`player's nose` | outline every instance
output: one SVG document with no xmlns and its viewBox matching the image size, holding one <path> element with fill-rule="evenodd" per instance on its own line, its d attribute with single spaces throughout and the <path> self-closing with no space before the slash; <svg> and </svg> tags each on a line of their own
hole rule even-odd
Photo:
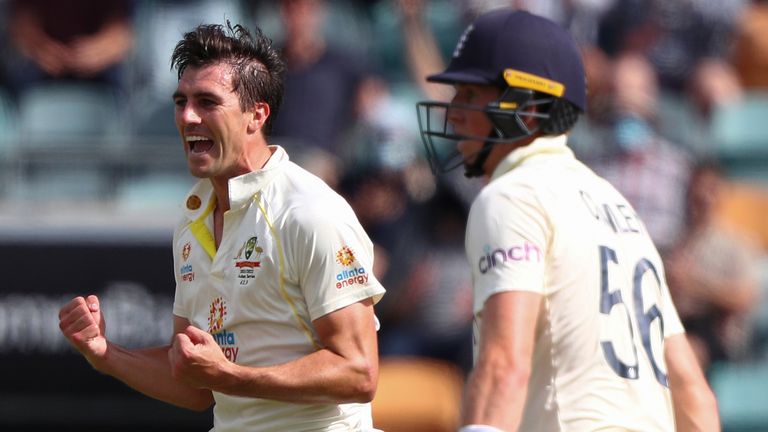
<svg viewBox="0 0 768 432">
<path fill-rule="evenodd" d="M 199 124 L 201 121 L 201 115 L 200 117 L 192 104 L 188 104 L 183 107 L 177 110 L 177 122 L 183 125 L 190 124 Z"/>
</svg>

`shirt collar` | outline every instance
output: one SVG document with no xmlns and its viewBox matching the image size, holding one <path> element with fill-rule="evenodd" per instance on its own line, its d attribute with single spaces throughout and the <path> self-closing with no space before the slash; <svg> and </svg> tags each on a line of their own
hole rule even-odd
<svg viewBox="0 0 768 432">
<path fill-rule="evenodd" d="M 567 138 L 565 134 L 553 137 L 547 136 L 539 137 L 529 144 L 515 149 L 511 152 L 500 162 L 492 173 L 491 180 L 492 181 L 523 164 L 525 161 L 534 156 L 548 154 L 556 154 L 569 155 L 573 158 L 573 153 L 566 145 Z"/>
<path fill-rule="evenodd" d="M 230 204 L 231 209 L 239 208 L 243 206 L 252 199 L 255 193 L 264 188 L 271 180 L 285 165 L 289 160 L 288 154 L 282 147 L 275 145 L 271 145 L 272 155 L 261 169 L 235 177 L 229 180 L 228 184 L 228 188 Z"/>
<path fill-rule="evenodd" d="M 288 154 L 281 146 L 271 145 L 272 154 L 263 168 L 255 171 L 238 176 L 229 180 L 228 185 L 230 208 L 235 209 L 243 206 L 261 189 L 282 169 L 289 160 Z M 205 213 L 215 198 L 212 183 L 207 179 L 200 179 L 195 185 L 187 196 L 186 204 L 187 216 L 190 220 L 195 220 Z"/>
</svg>

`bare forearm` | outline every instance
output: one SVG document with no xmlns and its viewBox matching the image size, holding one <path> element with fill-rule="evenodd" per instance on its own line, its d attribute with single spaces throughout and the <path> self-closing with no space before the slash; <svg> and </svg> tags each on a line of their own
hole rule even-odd
<svg viewBox="0 0 768 432">
<path fill-rule="evenodd" d="M 506 430 L 514 431 L 520 426 L 527 390 L 528 373 L 521 371 L 509 371 L 509 373 L 502 374 L 498 368 L 489 368 L 478 367 L 470 376 L 464 398 L 461 424 L 478 424 L 489 425 Z"/>
<path fill-rule="evenodd" d="M 704 431 L 709 431 L 713 432 L 720 431 L 720 425 L 716 401 L 708 389 L 686 388 L 673 390 L 673 401 L 677 431 L 683 432 Z"/>
<path fill-rule="evenodd" d="M 214 386 L 214 390 L 227 394 L 246 397 L 255 397 L 297 403 L 339 403 L 368 402 L 373 399 L 378 374 L 377 365 L 361 358 L 353 362 L 325 349 L 323 349 L 289 363 L 266 367 L 252 368 L 229 363 L 224 373 L 226 378 Z"/>
<path fill-rule="evenodd" d="M 673 403 L 677 431 L 720 431 L 720 424 L 716 399 L 696 361 L 696 358 L 684 334 L 679 334 L 666 338 L 665 343 L 665 357 L 668 369 L 669 382 Z"/>
<path fill-rule="evenodd" d="M 213 404 L 212 393 L 208 390 L 192 388 L 172 378 L 168 358 L 168 346 L 156 347 L 138 350 L 129 350 L 114 344 L 109 344 L 107 355 L 101 360 L 91 362 L 96 369 L 121 381 L 130 387 L 150 397 L 181 407 L 201 411 Z"/>
</svg>

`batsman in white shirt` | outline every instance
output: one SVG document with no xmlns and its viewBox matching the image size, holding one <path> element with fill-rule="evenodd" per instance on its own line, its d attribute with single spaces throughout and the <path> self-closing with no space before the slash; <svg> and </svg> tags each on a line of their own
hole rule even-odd
<svg viewBox="0 0 768 432">
<path fill-rule="evenodd" d="M 578 160 L 566 145 L 566 135 L 586 107 L 585 75 L 578 46 L 567 32 L 549 20 L 521 11 L 498 9 L 480 16 L 462 35 L 446 71 L 428 77 L 428 81 L 453 85 L 456 93 L 450 103 L 424 102 L 418 103 L 420 129 L 434 171 L 441 172 L 464 165 L 466 175 L 486 178 L 487 182 L 471 206 L 466 236 L 466 254 L 473 271 L 475 327 L 475 364 L 467 384 L 461 415 L 462 431 L 631 431 L 720 430 L 716 402 L 689 346 L 665 281 L 663 265 L 642 221 L 622 195 Z"/>
</svg>

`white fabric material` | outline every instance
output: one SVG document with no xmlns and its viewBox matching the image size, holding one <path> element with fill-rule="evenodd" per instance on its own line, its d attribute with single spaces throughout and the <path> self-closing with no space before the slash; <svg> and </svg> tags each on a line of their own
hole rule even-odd
<svg viewBox="0 0 768 432">
<path fill-rule="evenodd" d="M 498 428 L 492 426 L 486 425 L 473 424 L 471 425 L 466 425 L 459 428 L 458 432 L 505 432 Z"/>
<path fill-rule="evenodd" d="M 373 246 L 348 204 L 323 182 L 288 160 L 287 154 L 278 146 L 264 169 L 232 179 L 229 184 L 231 209 L 225 214 L 222 241 L 212 260 L 192 231 L 190 223 L 203 215 L 214 193 L 209 180 L 201 180 L 189 194 L 199 196 L 202 202 L 198 209 L 189 209 L 174 235 L 174 261 L 177 286 L 173 314 L 188 319 L 194 325 L 212 334 L 230 360 L 242 365 L 263 366 L 287 362 L 311 353 L 319 348 L 319 341 L 311 322 L 331 312 L 368 298 L 378 301 L 386 291 L 373 275 Z M 355 431 L 372 429 L 370 404 L 295 404 L 215 393 L 214 430 L 218 432 L 233 431 Z M 206 219 L 207 229 L 212 231 L 212 213 Z"/>
<path fill-rule="evenodd" d="M 627 430 L 675 430 L 669 389 L 657 381 L 654 366 L 663 374 L 666 368 L 662 351 L 663 337 L 684 332 L 664 279 L 662 262 L 643 225 L 628 202 L 610 185 L 577 160 L 566 146 L 565 135 L 554 138 L 542 138 L 509 154 L 496 169 L 489 184 L 481 191 L 471 208 L 467 229 L 466 252 L 473 271 L 476 349 L 484 304 L 491 295 L 508 291 L 526 291 L 541 294 L 544 300 L 535 334 L 535 346 L 524 417 L 520 430 L 540 430 L 553 431 L 623 428 Z M 660 319 L 652 313 L 657 307 L 663 320 L 664 335 L 661 334 Z M 628 367 L 619 373 L 612 369 L 611 364 L 620 369 L 623 363 Z"/>
</svg>

